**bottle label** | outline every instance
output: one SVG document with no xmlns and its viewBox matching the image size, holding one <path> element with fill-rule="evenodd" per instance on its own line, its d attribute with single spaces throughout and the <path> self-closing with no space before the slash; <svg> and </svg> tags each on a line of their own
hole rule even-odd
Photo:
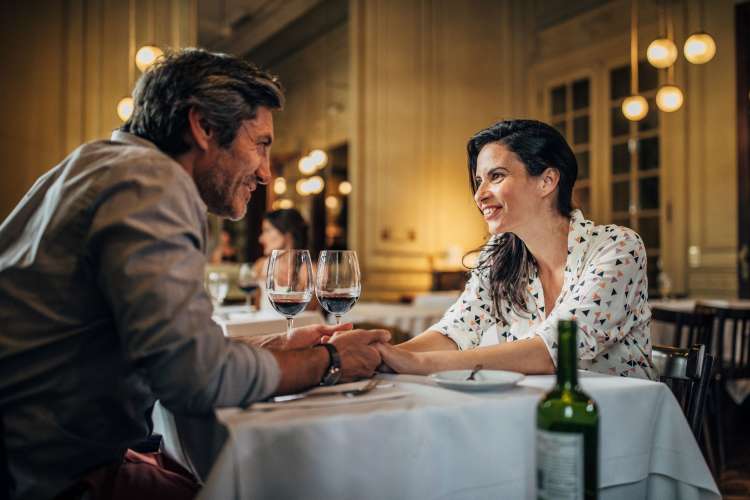
<svg viewBox="0 0 750 500">
<path fill-rule="evenodd" d="M 584 436 L 579 433 L 554 432 L 537 429 L 537 478 L 538 498 L 546 500 L 578 500 L 584 498 Z"/>
</svg>

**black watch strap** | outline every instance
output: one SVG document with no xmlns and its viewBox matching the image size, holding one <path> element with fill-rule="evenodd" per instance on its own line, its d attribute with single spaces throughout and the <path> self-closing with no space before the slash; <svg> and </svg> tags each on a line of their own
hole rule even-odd
<svg viewBox="0 0 750 500">
<path fill-rule="evenodd" d="M 328 386 L 336 384 L 340 379 L 342 374 L 341 369 L 341 363 L 339 354 L 335 346 L 329 343 L 324 343 L 319 345 L 323 347 L 328 351 L 329 357 L 329 364 L 320 383 L 322 385 Z"/>
</svg>

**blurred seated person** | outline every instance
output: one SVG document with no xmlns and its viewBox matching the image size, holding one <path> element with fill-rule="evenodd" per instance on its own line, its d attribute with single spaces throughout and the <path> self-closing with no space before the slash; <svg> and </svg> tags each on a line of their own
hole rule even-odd
<svg viewBox="0 0 750 500">
<path fill-rule="evenodd" d="M 273 250 L 292 249 L 307 249 L 309 237 L 309 225 L 298 210 L 292 208 L 272 211 L 264 215 L 262 222 L 262 231 L 258 241 L 263 249 L 263 256 L 256 261 L 254 265 L 255 274 L 261 282 L 265 282 L 268 260 Z"/>
<path fill-rule="evenodd" d="M 233 246 L 231 234 L 226 229 L 222 229 L 219 236 L 218 242 L 211 254 L 210 264 L 219 264 L 223 262 L 237 262 L 237 249 Z"/>
<path fill-rule="evenodd" d="M 557 361 L 557 321 L 572 316 L 579 324 L 579 368 L 606 374 L 653 379 L 656 373 L 651 361 L 650 316 L 646 267 L 646 251 L 640 236 L 630 229 L 614 225 L 596 225 L 572 206 L 572 193 L 578 170 L 576 157 L 562 135 L 553 127 L 534 120 L 507 120 L 495 124 L 473 136 L 468 143 L 468 168 L 474 199 L 487 225 L 490 236 L 462 294 L 439 322 L 415 338 L 395 347 L 385 344 L 378 346 L 386 364 L 398 373 L 426 374 L 444 370 L 470 369 L 479 364 L 486 369 L 503 369 L 529 374 L 554 374 Z M 493 326 L 497 327 L 499 344 L 479 347 L 483 334 Z"/>
</svg>

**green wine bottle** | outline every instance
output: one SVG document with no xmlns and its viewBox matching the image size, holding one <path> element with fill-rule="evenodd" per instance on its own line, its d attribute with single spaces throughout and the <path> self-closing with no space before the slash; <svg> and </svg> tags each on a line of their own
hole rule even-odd
<svg viewBox="0 0 750 500">
<path fill-rule="evenodd" d="M 575 321 L 561 320 L 558 324 L 558 360 L 556 385 L 540 402 L 537 409 L 537 441 L 536 446 L 537 468 L 537 494 L 539 500 L 592 500 L 598 497 L 598 443 L 599 423 L 598 410 L 594 401 L 579 388 L 577 377 L 577 325 Z"/>
</svg>

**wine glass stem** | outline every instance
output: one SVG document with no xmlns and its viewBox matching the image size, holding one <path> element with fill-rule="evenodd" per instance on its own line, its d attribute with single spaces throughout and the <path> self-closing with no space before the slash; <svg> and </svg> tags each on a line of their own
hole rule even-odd
<svg viewBox="0 0 750 500">
<path fill-rule="evenodd" d="M 249 310 L 253 312 L 252 294 L 248 293 L 246 295 L 246 304 Z"/>
<path fill-rule="evenodd" d="M 293 317 L 287 317 L 287 335 L 290 336 L 292 332 L 293 326 Z"/>
<path fill-rule="evenodd" d="M 336 325 L 339 326 L 341 325 L 341 315 L 335 315 Z"/>
</svg>

